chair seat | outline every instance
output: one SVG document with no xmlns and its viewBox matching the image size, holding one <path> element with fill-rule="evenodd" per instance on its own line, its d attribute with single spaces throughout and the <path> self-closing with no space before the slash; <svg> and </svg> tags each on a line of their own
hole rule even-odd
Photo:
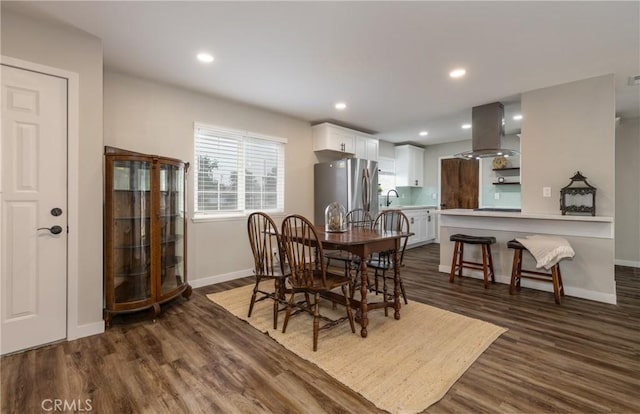
<svg viewBox="0 0 640 414">
<path fill-rule="evenodd" d="M 323 285 L 322 280 L 322 274 L 321 270 L 314 270 L 313 273 L 313 285 L 307 283 L 298 285 L 295 283 L 294 279 L 289 279 L 291 284 L 294 289 L 298 289 L 310 291 L 324 291 L 331 290 L 335 288 L 344 285 L 348 285 L 351 280 L 343 275 L 337 274 L 330 272 L 326 272 L 326 283 L 327 284 Z"/>
<path fill-rule="evenodd" d="M 470 244 L 481 244 L 483 245 L 496 243 L 496 238 L 489 236 L 475 236 L 460 234 L 455 234 L 450 236 L 450 241 L 459 242 Z"/>
</svg>

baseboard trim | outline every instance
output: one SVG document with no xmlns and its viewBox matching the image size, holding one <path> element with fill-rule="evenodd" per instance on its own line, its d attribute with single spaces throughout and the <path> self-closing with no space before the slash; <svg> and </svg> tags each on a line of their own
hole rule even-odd
<svg viewBox="0 0 640 414">
<path fill-rule="evenodd" d="M 611 304 L 617 304 L 617 297 L 615 293 L 609 294 L 568 286 L 564 286 L 565 294 L 569 296 Z M 553 292 L 553 288 L 552 284 L 533 280 L 522 279 L 521 284 L 522 287 L 535 289 L 549 292 Z M 483 279 L 484 277 L 481 271 L 465 269 L 463 277 L 470 277 L 478 279 Z M 511 277 L 509 276 L 495 274 L 495 279 L 497 283 L 506 284 L 510 284 Z M 439 265 L 438 270 L 443 273 L 450 273 L 451 266 L 443 265 Z"/>
<path fill-rule="evenodd" d="M 615 261 L 615 265 L 624 266 L 629 267 L 640 268 L 640 261 L 634 261 L 622 260 L 616 259 Z"/>
<path fill-rule="evenodd" d="M 103 333 L 105 330 L 105 325 L 104 321 L 95 322 L 76 326 L 72 329 L 69 329 L 67 333 L 67 340 L 73 340 L 94 335 Z"/>
<path fill-rule="evenodd" d="M 197 288 L 237 279 L 253 275 L 253 269 L 249 268 L 249 269 L 242 270 L 223 274 L 211 276 L 206 277 L 193 280 L 189 280 L 188 282 L 193 288 Z"/>
</svg>

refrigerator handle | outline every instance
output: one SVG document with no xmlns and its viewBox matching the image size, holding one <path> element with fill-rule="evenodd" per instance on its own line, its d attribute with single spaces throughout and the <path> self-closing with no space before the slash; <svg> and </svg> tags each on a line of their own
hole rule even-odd
<svg viewBox="0 0 640 414">
<path fill-rule="evenodd" d="M 368 212 L 370 209 L 371 196 L 370 181 L 369 171 L 366 167 L 363 171 L 362 182 L 363 186 L 362 187 L 362 191 L 363 209 Z"/>
</svg>

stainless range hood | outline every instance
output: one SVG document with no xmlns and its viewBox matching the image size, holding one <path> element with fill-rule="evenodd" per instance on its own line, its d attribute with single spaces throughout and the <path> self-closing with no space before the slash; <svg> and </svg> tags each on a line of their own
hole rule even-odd
<svg viewBox="0 0 640 414">
<path fill-rule="evenodd" d="M 456 157 L 466 159 L 495 157 L 502 156 L 507 157 L 517 155 L 518 151 L 502 148 L 501 143 L 504 132 L 504 107 L 502 103 L 498 102 L 472 107 L 472 151 L 463 152 L 455 155 Z"/>
</svg>

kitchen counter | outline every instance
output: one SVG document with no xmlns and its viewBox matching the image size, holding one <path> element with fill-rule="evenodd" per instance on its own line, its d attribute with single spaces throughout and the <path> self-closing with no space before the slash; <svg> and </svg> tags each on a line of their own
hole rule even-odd
<svg viewBox="0 0 640 414">
<path fill-rule="evenodd" d="M 553 214 L 528 213 L 508 211 L 481 211 L 470 209 L 450 209 L 446 210 L 439 210 L 438 214 L 442 215 L 461 216 L 486 217 L 522 218 L 527 219 L 550 220 L 576 221 L 595 222 L 602 222 L 609 223 L 613 222 L 613 218 L 606 216 L 580 216 Z"/>
<path fill-rule="evenodd" d="M 391 204 L 390 206 L 386 207 L 381 207 L 382 210 L 395 209 L 403 210 L 424 209 L 431 209 L 435 210 L 436 209 L 436 205 L 397 205 Z"/>
<path fill-rule="evenodd" d="M 614 270 L 614 221 L 612 217 L 602 216 L 563 216 L 559 214 L 546 214 L 499 211 L 478 211 L 462 209 L 437 210 L 439 217 L 440 263 L 439 270 L 446 273 L 450 271 L 453 252 L 453 243 L 448 240 L 452 234 L 460 233 L 476 236 L 494 236 L 498 242 L 491 247 L 497 282 L 509 284 L 514 250 L 507 248 L 507 242 L 515 238 L 522 238 L 534 234 L 559 236 L 568 240 L 577 254 L 572 260 L 564 260 L 560 263 L 566 295 L 615 304 L 616 300 Z M 474 261 L 481 261 L 480 250 L 477 246 L 468 246 L 465 250 L 465 260 Z M 522 286 L 548 291 L 552 290 L 551 284 L 529 280 L 522 280 Z M 531 254 L 525 253 L 524 260 L 524 268 L 535 269 L 535 262 Z M 472 277 L 482 278 L 481 272 L 467 271 L 463 273 Z"/>
</svg>

